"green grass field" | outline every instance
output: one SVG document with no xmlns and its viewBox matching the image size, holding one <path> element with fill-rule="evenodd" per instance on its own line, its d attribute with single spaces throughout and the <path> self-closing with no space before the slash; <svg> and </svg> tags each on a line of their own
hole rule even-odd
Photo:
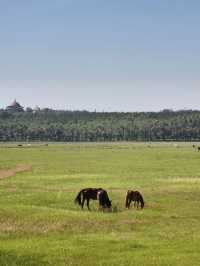
<svg viewBox="0 0 200 266">
<path fill-rule="evenodd" d="M 200 153 L 192 148 L 192 144 L 179 143 L 177 146 L 171 143 L 154 143 L 150 145 L 144 143 L 60 144 L 51 144 L 47 146 L 36 144 L 20 147 L 14 143 L 0 145 L 0 265 L 61 265 L 94 266 L 98 265 L 111 266 L 130 265 L 164 266 L 168 265 L 177 266 L 200 265 Z M 106 189 L 112 201 L 115 211 L 111 213 L 104 213 L 97 211 L 97 201 L 91 202 L 92 211 L 82 210 L 74 204 L 74 199 L 78 191 L 85 187 L 102 187 Z M 125 194 L 128 189 L 138 190 L 143 194 L 146 206 L 143 210 L 126 210 L 124 206 Z M 16 167 L 20 168 L 15 171 Z"/>
</svg>

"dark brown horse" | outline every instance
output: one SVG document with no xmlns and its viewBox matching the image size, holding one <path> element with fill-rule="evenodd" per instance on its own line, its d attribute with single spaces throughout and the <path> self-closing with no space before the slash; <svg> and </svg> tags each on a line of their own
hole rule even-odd
<svg viewBox="0 0 200 266">
<path fill-rule="evenodd" d="M 144 206 L 144 201 L 142 196 L 140 192 L 138 191 L 136 191 L 128 190 L 126 194 L 126 198 L 125 205 L 126 208 L 130 208 L 131 201 L 135 202 L 134 203 L 134 206 L 138 205 L 137 206 L 138 209 L 140 203 L 141 210 Z"/>
<path fill-rule="evenodd" d="M 89 203 L 90 199 L 97 200 L 97 193 L 100 191 L 102 191 L 102 188 L 87 188 L 80 190 L 75 199 L 75 203 L 80 205 L 82 209 L 83 209 L 85 201 L 86 199 L 87 203 L 87 207 L 89 211 L 90 210 Z"/>
<path fill-rule="evenodd" d="M 106 190 L 99 190 L 97 193 L 97 198 L 99 202 L 99 209 L 105 210 L 106 209 L 111 209 L 112 204 L 111 203 L 110 198 L 109 200 L 108 194 Z"/>
</svg>

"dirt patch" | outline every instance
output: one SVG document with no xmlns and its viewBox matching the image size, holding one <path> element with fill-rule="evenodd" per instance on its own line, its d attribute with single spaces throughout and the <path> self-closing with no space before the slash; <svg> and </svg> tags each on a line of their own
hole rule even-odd
<svg viewBox="0 0 200 266">
<path fill-rule="evenodd" d="M 30 165 L 24 164 L 20 164 L 15 167 L 10 169 L 0 169 L 0 179 L 2 179 L 16 175 L 18 173 L 23 172 L 30 171 L 32 170 L 32 166 Z"/>
</svg>

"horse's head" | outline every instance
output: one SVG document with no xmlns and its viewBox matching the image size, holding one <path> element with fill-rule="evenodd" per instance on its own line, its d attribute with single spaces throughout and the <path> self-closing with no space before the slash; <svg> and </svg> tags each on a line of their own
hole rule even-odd
<svg viewBox="0 0 200 266">
<path fill-rule="evenodd" d="M 107 208 L 111 208 L 112 206 L 112 200 L 111 202 L 108 198 L 106 205 L 107 205 Z"/>
</svg>

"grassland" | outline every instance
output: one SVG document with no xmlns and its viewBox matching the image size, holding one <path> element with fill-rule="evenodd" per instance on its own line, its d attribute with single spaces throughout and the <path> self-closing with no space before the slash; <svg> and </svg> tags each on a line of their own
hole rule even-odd
<svg viewBox="0 0 200 266">
<path fill-rule="evenodd" d="M 18 147 L 15 143 L 0 145 L 0 265 L 56 265 L 107 266 L 134 265 L 163 266 L 170 265 L 177 266 L 200 265 L 200 153 L 192 148 L 192 144 L 179 143 L 178 146 L 171 143 L 160 143 L 148 145 L 144 143 L 60 144 L 51 144 L 47 146 L 36 144 L 29 146 Z M 112 200 L 115 212 L 109 213 L 97 212 L 97 202 L 93 201 L 91 205 L 92 211 L 82 210 L 74 204 L 74 197 L 81 188 L 90 187 L 102 187 L 108 190 L 109 195 Z M 124 205 L 125 194 L 127 189 L 138 189 L 144 196 L 146 207 L 142 210 L 125 210 Z"/>
</svg>

